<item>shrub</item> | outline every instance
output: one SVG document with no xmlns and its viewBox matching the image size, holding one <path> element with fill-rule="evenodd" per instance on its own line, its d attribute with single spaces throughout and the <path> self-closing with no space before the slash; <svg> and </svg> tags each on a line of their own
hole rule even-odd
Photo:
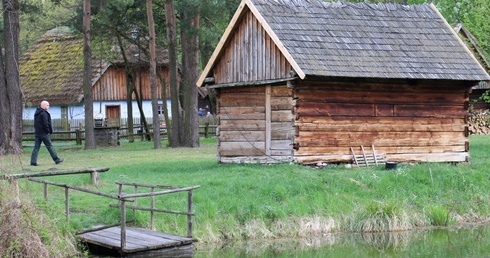
<svg viewBox="0 0 490 258">
<path fill-rule="evenodd" d="M 451 221 L 450 220 L 450 212 L 445 206 L 439 205 L 434 205 L 429 208 L 429 213 L 428 215 L 430 224 L 433 226 L 448 226 Z"/>
</svg>

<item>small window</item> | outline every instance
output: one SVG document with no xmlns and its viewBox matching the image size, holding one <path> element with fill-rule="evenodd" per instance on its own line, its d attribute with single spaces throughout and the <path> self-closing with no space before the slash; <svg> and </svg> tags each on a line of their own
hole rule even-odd
<svg viewBox="0 0 490 258">
<path fill-rule="evenodd" d="M 164 109 L 163 105 L 158 105 L 158 113 L 159 115 L 163 115 L 165 112 L 164 113 Z"/>
</svg>

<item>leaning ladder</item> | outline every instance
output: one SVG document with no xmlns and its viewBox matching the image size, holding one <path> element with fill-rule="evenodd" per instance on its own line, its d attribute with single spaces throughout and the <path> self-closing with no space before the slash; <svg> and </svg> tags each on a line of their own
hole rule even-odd
<svg viewBox="0 0 490 258">
<path fill-rule="evenodd" d="M 356 154 L 353 148 L 354 147 L 350 147 L 351 153 L 352 151 L 353 159 L 354 161 L 356 166 L 360 167 L 365 166 L 365 167 L 369 167 L 369 163 L 373 164 L 377 166 L 380 164 L 385 164 L 385 155 L 376 153 L 376 151 L 374 145 L 371 146 L 372 152 L 373 153 L 367 153 L 364 148 L 364 146 L 360 146 L 361 150 L 361 154 Z"/>
</svg>

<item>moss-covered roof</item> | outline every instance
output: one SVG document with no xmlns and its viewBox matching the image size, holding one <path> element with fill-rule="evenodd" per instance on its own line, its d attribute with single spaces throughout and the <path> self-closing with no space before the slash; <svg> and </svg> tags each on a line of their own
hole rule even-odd
<svg viewBox="0 0 490 258">
<path fill-rule="evenodd" d="M 20 57 L 20 78 L 21 86 L 24 96 L 25 105 L 32 106 L 38 105 L 44 98 L 54 105 L 64 105 L 82 102 L 83 96 L 83 39 L 77 37 L 64 35 L 62 36 L 45 36 Z"/>
<path fill-rule="evenodd" d="M 83 38 L 79 36 L 75 36 L 64 34 L 49 34 L 47 33 L 32 47 L 20 57 L 20 82 L 24 97 L 24 104 L 28 106 L 37 106 L 43 100 L 47 100 L 53 105 L 70 105 L 79 103 L 83 101 Z M 110 62 L 102 61 L 93 56 L 92 67 L 92 87 L 109 66 Z M 164 65 L 168 64 L 168 51 L 159 47 L 157 50 L 157 61 L 160 65 Z M 136 54 L 137 48 L 129 47 L 127 51 L 129 62 L 137 62 Z M 147 59 L 141 51 L 141 56 L 138 61 L 144 63 Z M 123 60 L 112 62 L 117 65 Z"/>
</svg>

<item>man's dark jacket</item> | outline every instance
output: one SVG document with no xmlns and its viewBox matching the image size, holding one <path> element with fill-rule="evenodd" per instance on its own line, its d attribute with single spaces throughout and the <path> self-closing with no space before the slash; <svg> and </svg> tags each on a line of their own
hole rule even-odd
<svg viewBox="0 0 490 258">
<path fill-rule="evenodd" d="M 53 131 L 51 121 L 51 117 L 49 113 L 45 110 L 40 107 L 39 106 L 36 110 L 34 117 L 34 121 L 35 133 L 37 135 L 41 135 L 52 134 Z"/>
</svg>

